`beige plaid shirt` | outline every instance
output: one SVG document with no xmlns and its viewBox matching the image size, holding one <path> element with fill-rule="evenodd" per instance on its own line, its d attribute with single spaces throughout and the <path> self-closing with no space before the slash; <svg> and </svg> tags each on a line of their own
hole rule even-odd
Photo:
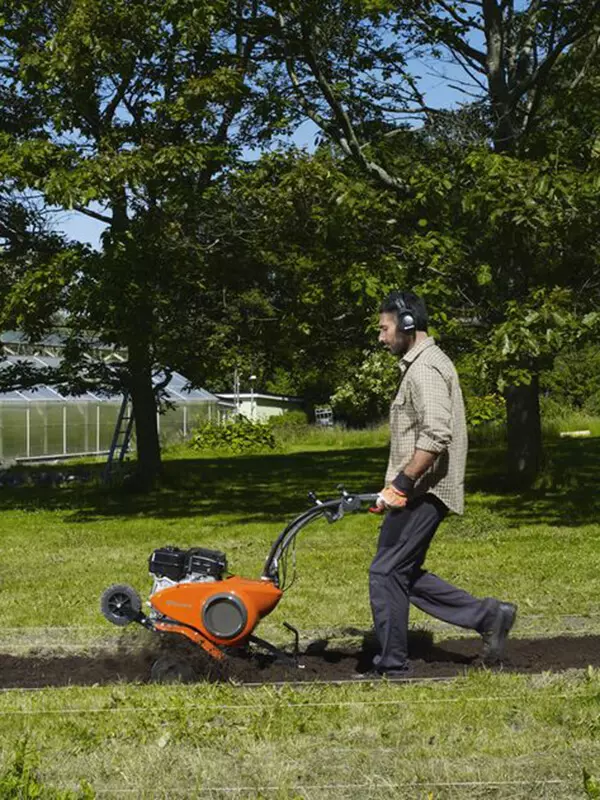
<svg viewBox="0 0 600 800">
<path fill-rule="evenodd" d="M 415 493 L 419 495 L 428 492 L 435 494 L 453 513 L 462 514 L 464 509 L 464 477 L 468 442 L 463 398 L 456 370 L 452 362 L 435 343 L 433 338 L 428 337 L 409 351 L 400 361 L 401 379 L 399 390 L 391 405 L 390 418 L 391 446 L 385 482 L 387 486 L 411 460 L 416 449 L 439 454 L 435 462 L 415 484 Z"/>
</svg>

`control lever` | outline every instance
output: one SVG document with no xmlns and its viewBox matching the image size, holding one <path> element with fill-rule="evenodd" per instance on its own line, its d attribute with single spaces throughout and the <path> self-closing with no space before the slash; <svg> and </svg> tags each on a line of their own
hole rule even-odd
<svg viewBox="0 0 600 800">
<path fill-rule="evenodd" d="M 331 523 L 337 521 L 339 518 L 339 514 L 337 514 L 328 509 L 323 512 L 324 517 Z M 320 506 L 324 503 L 318 499 L 314 491 L 310 491 L 307 495 L 308 499 L 316 506 Z"/>
<path fill-rule="evenodd" d="M 353 512 L 359 510 L 361 506 L 361 499 L 356 495 L 350 494 L 345 488 L 343 484 L 339 484 L 337 487 L 341 492 L 342 498 L 340 506 L 340 512 Z"/>
<path fill-rule="evenodd" d="M 386 511 L 386 507 L 382 505 L 382 506 L 377 505 L 377 499 L 379 498 L 379 494 L 376 499 L 374 504 L 368 508 L 368 512 L 374 514 L 384 514 Z"/>
<path fill-rule="evenodd" d="M 319 500 L 316 495 L 314 491 L 309 491 L 307 496 L 310 501 L 315 505 L 322 505 L 322 501 Z"/>
<path fill-rule="evenodd" d="M 293 659 L 296 667 L 304 669 L 305 665 L 299 663 L 299 631 L 293 626 L 287 622 L 284 621 L 283 624 L 284 627 L 294 634 L 294 652 Z"/>
</svg>

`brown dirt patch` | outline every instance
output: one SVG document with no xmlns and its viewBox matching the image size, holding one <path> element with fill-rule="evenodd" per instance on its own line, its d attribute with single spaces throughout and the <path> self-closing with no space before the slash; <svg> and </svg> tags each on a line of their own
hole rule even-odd
<svg viewBox="0 0 600 800">
<path fill-rule="evenodd" d="M 169 641 L 166 650 L 164 641 L 153 648 L 115 654 L 56 656 L 0 654 L 0 689 L 21 688 L 56 687 L 72 685 L 101 685 L 119 682 L 150 682 L 153 662 L 166 653 L 175 655 L 194 667 L 195 680 L 234 680 L 246 683 L 273 683 L 283 681 L 342 681 L 351 679 L 368 669 L 375 651 L 372 638 L 366 634 L 361 648 L 347 649 L 333 646 L 326 640 L 312 642 L 300 656 L 304 669 L 295 669 L 266 655 L 231 657 L 224 669 L 214 670 L 214 663 L 197 648 L 189 648 L 182 642 Z M 502 669 L 510 672 L 531 673 L 600 666 L 600 636 L 561 637 L 511 639 L 508 644 Z M 436 643 L 431 634 L 418 632 L 411 637 L 411 678 L 420 679 L 453 677 L 479 667 L 479 639 L 447 639 Z"/>
</svg>

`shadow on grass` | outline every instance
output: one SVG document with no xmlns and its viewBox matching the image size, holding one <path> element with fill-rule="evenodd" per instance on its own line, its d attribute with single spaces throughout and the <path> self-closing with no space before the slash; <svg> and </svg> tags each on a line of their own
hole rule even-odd
<svg viewBox="0 0 600 800">
<path fill-rule="evenodd" d="M 85 470 L 92 478 L 92 482 L 55 487 L 24 486 L 20 488 L 0 487 L 0 510 L 62 510 L 69 521 L 89 522 L 96 519 L 141 516 L 168 518 L 231 514 L 241 523 L 265 520 L 285 521 L 308 507 L 307 492 L 313 490 L 324 498 L 338 495 L 337 485 L 342 483 L 353 492 L 371 492 L 380 489 L 387 458 L 387 447 L 367 447 L 291 453 L 165 460 L 163 487 L 147 495 L 130 493 L 122 488 L 109 488 L 100 485 L 101 463 L 72 468 L 72 474 Z M 505 456 L 502 448 L 473 448 L 469 456 L 467 475 L 467 491 L 491 494 L 485 501 L 486 508 L 503 516 L 508 525 L 541 524 L 577 526 L 600 522 L 600 437 L 591 440 L 549 441 L 545 447 L 545 466 L 534 488 L 519 492 L 511 487 L 504 470 Z"/>
<path fill-rule="evenodd" d="M 600 437 L 586 440 L 551 440 L 544 444 L 544 464 L 541 472 L 533 487 L 522 491 L 515 490 L 504 468 L 506 458 L 503 449 L 475 450 L 470 454 L 467 477 L 467 491 L 489 493 L 494 496 L 486 499 L 486 507 L 504 517 L 509 525 L 545 524 L 568 527 L 600 523 Z"/>
<path fill-rule="evenodd" d="M 348 450 L 253 455 L 230 457 L 169 460 L 164 463 L 164 479 L 160 489 L 145 495 L 129 493 L 125 488 L 106 488 L 98 485 L 102 465 L 93 465 L 87 469 L 97 481 L 95 486 L 82 484 L 57 488 L 24 487 L 0 489 L 0 510 L 19 508 L 28 509 L 64 510 L 69 521 L 88 521 L 100 518 L 138 515 L 161 518 L 232 513 L 241 523 L 296 515 L 308 507 L 307 493 L 315 490 L 322 499 L 338 496 L 337 486 L 341 483 L 351 492 L 370 492 L 379 490 L 387 452 L 382 448 L 360 448 Z"/>
</svg>

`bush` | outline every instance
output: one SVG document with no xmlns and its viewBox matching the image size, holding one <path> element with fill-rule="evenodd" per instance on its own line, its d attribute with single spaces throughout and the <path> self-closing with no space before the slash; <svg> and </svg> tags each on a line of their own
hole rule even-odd
<svg viewBox="0 0 600 800">
<path fill-rule="evenodd" d="M 589 413 L 597 413 L 594 409 L 600 405 L 600 349 L 597 344 L 588 344 L 587 346 L 574 348 L 563 352 L 556 357 L 552 370 L 544 372 L 541 376 L 540 387 L 543 393 L 547 393 L 553 399 L 563 408 L 584 409 Z"/>
<path fill-rule="evenodd" d="M 598 391 L 588 397 L 584 403 L 583 407 L 583 411 L 587 414 L 594 416 L 600 416 L 600 391 Z"/>
<path fill-rule="evenodd" d="M 364 360 L 353 369 L 345 382 L 338 386 L 330 401 L 336 420 L 340 420 L 351 426 L 362 427 L 376 423 L 388 416 L 390 403 L 398 387 L 399 379 L 398 360 L 384 350 L 364 354 Z"/>
<path fill-rule="evenodd" d="M 559 421 L 567 414 L 571 414 L 572 410 L 569 406 L 554 399 L 554 398 L 541 394 L 539 399 L 540 405 L 540 411 L 542 419 L 545 422 Z"/>
<path fill-rule="evenodd" d="M 211 422 L 204 423 L 193 432 L 190 442 L 191 446 L 200 450 L 225 450 L 236 453 L 254 452 L 262 450 L 273 450 L 277 445 L 269 424 L 252 421 L 240 415 L 221 425 Z"/>
<path fill-rule="evenodd" d="M 268 425 L 272 428 L 280 429 L 283 428 L 287 429 L 288 428 L 295 430 L 303 428 L 308 425 L 308 418 L 306 412 L 299 410 L 294 410 L 292 411 L 287 411 L 280 415 L 270 417 L 268 420 Z"/>
<path fill-rule="evenodd" d="M 490 394 L 482 397 L 474 395 L 466 396 L 465 401 L 467 422 L 470 427 L 475 428 L 485 423 L 506 423 L 506 408 L 504 399 L 499 394 Z"/>
</svg>

